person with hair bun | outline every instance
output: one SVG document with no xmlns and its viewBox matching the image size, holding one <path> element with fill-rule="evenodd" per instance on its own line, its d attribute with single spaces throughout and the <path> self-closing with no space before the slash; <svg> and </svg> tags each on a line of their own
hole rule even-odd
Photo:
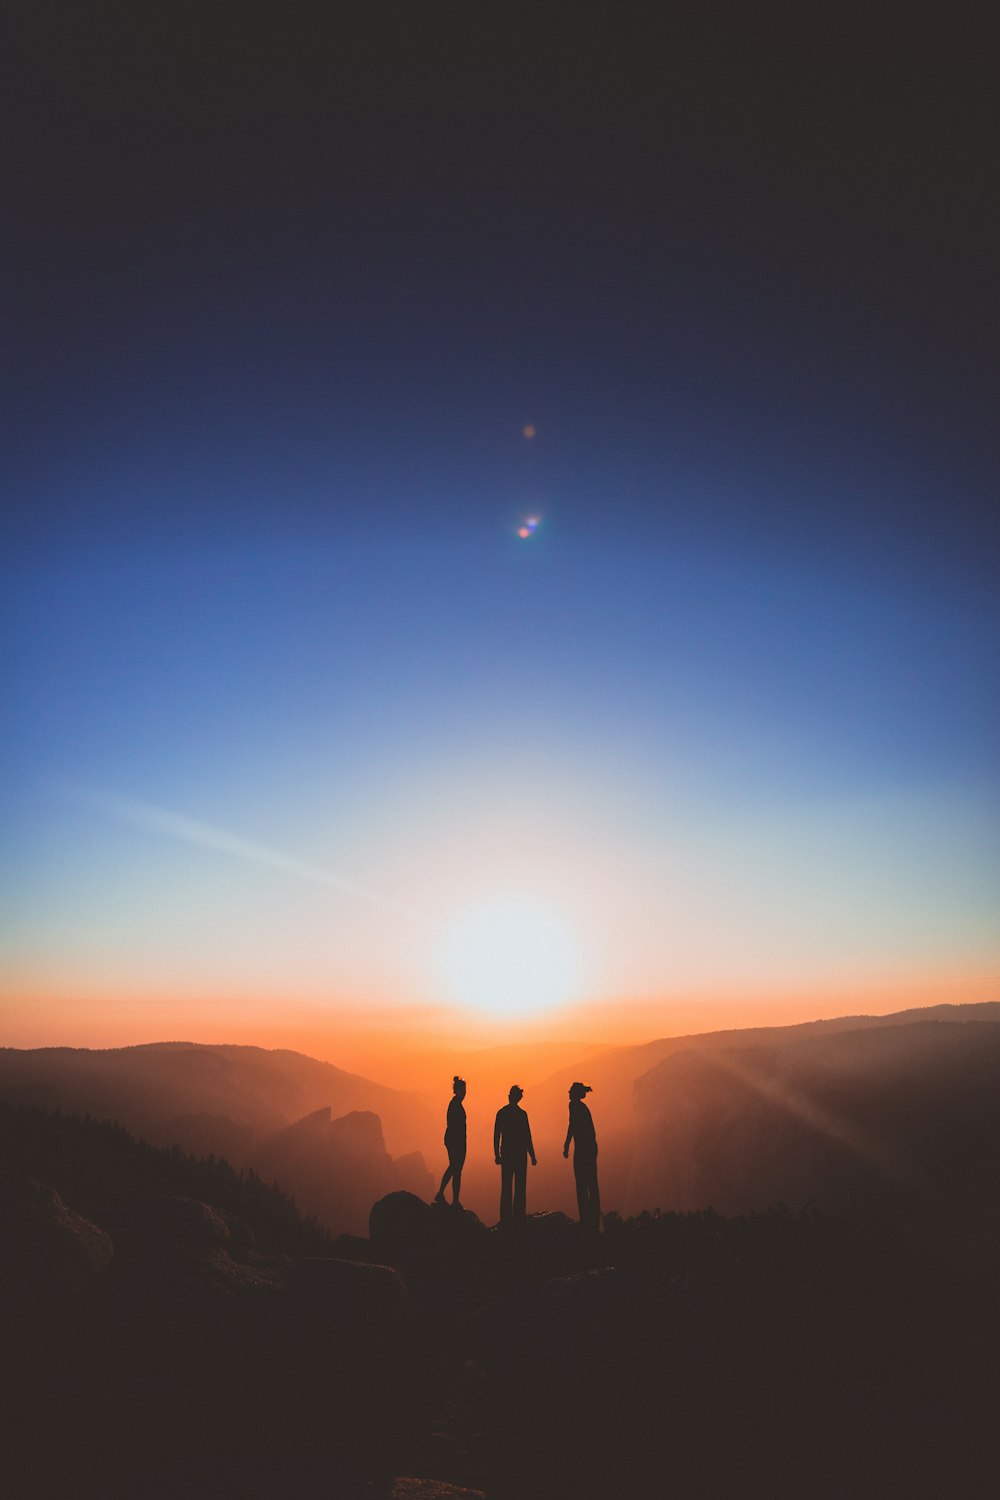
<svg viewBox="0 0 1000 1500">
<path fill-rule="evenodd" d="M 466 1156 L 467 1144 L 467 1129 L 466 1114 L 463 1102 L 467 1091 L 466 1081 L 456 1074 L 453 1079 L 453 1097 L 448 1104 L 446 1129 L 444 1143 L 448 1156 L 449 1165 L 442 1178 L 440 1187 L 434 1201 L 445 1203 L 444 1191 L 450 1180 L 452 1185 L 453 1207 L 460 1207 L 461 1178 Z"/>
</svg>

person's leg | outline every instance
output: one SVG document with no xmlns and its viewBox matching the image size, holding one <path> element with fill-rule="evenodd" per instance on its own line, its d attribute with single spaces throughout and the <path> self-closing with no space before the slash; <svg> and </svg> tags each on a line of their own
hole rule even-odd
<svg viewBox="0 0 1000 1500">
<path fill-rule="evenodd" d="M 435 1201 L 443 1202 L 445 1189 L 453 1174 L 453 1168 L 450 1160 L 449 1165 L 442 1177 L 441 1183 Z"/>
<path fill-rule="evenodd" d="M 578 1206 L 578 1216 L 581 1227 L 587 1223 L 588 1204 L 589 1198 L 586 1175 L 584 1164 L 579 1155 L 575 1153 L 573 1165 Z"/>
<path fill-rule="evenodd" d="M 500 1221 L 502 1225 L 509 1223 L 511 1216 L 511 1203 L 513 1172 L 513 1167 L 507 1160 L 501 1163 L 501 1184 Z"/>
<path fill-rule="evenodd" d="M 513 1182 L 514 1186 L 513 1203 L 513 1217 L 517 1220 L 523 1221 L 526 1217 L 526 1195 L 527 1157 L 519 1160 L 514 1170 Z"/>
<path fill-rule="evenodd" d="M 600 1202 L 597 1177 L 596 1159 L 591 1159 L 586 1162 L 584 1184 L 586 1209 L 585 1222 L 588 1229 L 597 1230 L 600 1224 Z"/>
<path fill-rule="evenodd" d="M 597 1177 L 596 1159 L 577 1153 L 574 1157 L 574 1171 L 576 1183 L 579 1215 L 579 1222 L 582 1228 L 598 1228 L 600 1219 L 600 1204 Z"/>
<path fill-rule="evenodd" d="M 461 1182 L 465 1158 L 464 1152 L 453 1158 L 451 1165 L 453 1198 L 453 1204 L 457 1206 L 460 1200 Z"/>
<path fill-rule="evenodd" d="M 591 1166 L 590 1206 L 591 1222 L 593 1229 L 599 1229 L 601 1215 L 600 1196 L 596 1158 Z"/>
</svg>

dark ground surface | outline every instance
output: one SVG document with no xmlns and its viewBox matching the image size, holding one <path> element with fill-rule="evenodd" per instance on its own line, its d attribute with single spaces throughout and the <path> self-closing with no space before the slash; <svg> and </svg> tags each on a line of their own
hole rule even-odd
<svg viewBox="0 0 1000 1500">
<path fill-rule="evenodd" d="M 8 1159 L 0 1202 L 0 1399 L 5 1497 L 63 1497 L 314 1500 L 447 1495 L 446 1483 L 498 1500 L 661 1495 L 688 1497 L 978 1497 L 998 1492 L 995 1415 L 1000 1384 L 1000 1287 L 995 1216 L 955 1223 L 898 1220 L 865 1229 L 813 1215 L 661 1215 L 606 1221 L 603 1234 L 588 1239 L 559 1214 L 532 1216 L 521 1234 L 500 1235 L 468 1215 L 397 1193 L 375 1205 L 369 1239 L 343 1237 L 313 1254 L 291 1253 L 232 1213 L 174 1193 L 74 1204 L 67 1180 L 41 1187 Z M 439 1482 L 438 1490 L 399 1487 L 400 1476 Z"/>
</svg>

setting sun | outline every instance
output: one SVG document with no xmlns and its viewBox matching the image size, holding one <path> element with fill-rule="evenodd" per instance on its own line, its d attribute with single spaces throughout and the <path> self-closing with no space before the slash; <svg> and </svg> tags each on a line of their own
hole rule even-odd
<svg viewBox="0 0 1000 1500">
<path fill-rule="evenodd" d="M 503 899 L 479 906 L 465 913 L 451 933 L 443 954 L 443 966 L 452 996 L 458 1003 L 500 1016 L 526 1016 L 554 1008 L 571 999 L 580 975 L 580 951 L 574 936 L 555 913 L 527 900 Z"/>
</svg>

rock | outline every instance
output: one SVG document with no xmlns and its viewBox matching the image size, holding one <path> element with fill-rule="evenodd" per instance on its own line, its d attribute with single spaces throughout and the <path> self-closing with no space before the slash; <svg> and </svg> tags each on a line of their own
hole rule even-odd
<svg viewBox="0 0 1000 1500">
<path fill-rule="evenodd" d="M 369 1238 L 345 1233 L 335 1236 L 332 1242 L 332 1248 L 336 1259 L 357 1262 L 365 1262 L 370 1260 L 372 1247 Z"/>
<path fill-rule="evenodd" d="M 103 1230 L 65 1205 L 54 1189 L 24 1174 L 19 1180 L 5 1183 L 4 1208 L 0 1222 L 0 1300 L 25 1314 L 37 1310 L 56 1312 L 78 1299 L 111 1264 L 114 1252 L 111 1240 Z"/>
<path fill-rule="evenodd" d="M 572 1243 L 579 1234 L 579 1225 L 562 1211 L 546 1211 L 529 1214 L 523 1222 L 496 1223 L 490 1232 L 498 1236 L 510 1236 L 538 1247 L 554 1247 Z"/>
<path fill-rule="evenodd" d="M 405 1477 L 395 1479 L 386 1500 L 485 1500 L 484 1492 L 433 1479 Z"/>
<path fill-rule="evenodd" d="M 378 1249 L 394 1253 L 404 1250 L 420 1240 L 428 1230 L 431 1211 L 429 1205 L 415 1195 L 405 1191 L 395 1191 L 381 1198 L 372 1206 L 369 1218 L 369 1234 L 373 1244 Z"/>
<path fill-rule="evenodd" d="M 438 1240 L 452 1240 L 468 1244 L 481 1242 L 488 1238 L 490 1232 L 473 1211 L 455 1207 L 449 1203 L 431 1203 L 429 1215 L 425 1224 L 425 1231 Z"/>
<path fill-rule="evenodd" d="M 183 1246 L 191 1250 L 229 1249 L 233 1238 L 229 1220 L 242 1228 L 241 1239 L 253 1233 L 234 1216 L 225 1214 L 197 1200 L 183 1197 L 164 1196 L 150 1199 L 117 1210 L 105 1218 L 114 1236 L 143 1239 Z"/>
<path fill-rule="evenodd" d="M 531 1214 L 527 1221 L 530 1231 L 535 1234 L 556 1235 L 562 1235 L 578 1227 L 566 1214 L 560 1211 L 548 1211 Z"/>
<path fill-rule="evenodd" d="M 252 1229 L 240 1217 L 225 1209 L 217 1209 L 216 1212 L 223 1222 L 228 1230 L 232 1248 L 236 1251 L 243 1252 L 253 1251 L 256 1247 L 256 1240 Z"/>
</svg>

